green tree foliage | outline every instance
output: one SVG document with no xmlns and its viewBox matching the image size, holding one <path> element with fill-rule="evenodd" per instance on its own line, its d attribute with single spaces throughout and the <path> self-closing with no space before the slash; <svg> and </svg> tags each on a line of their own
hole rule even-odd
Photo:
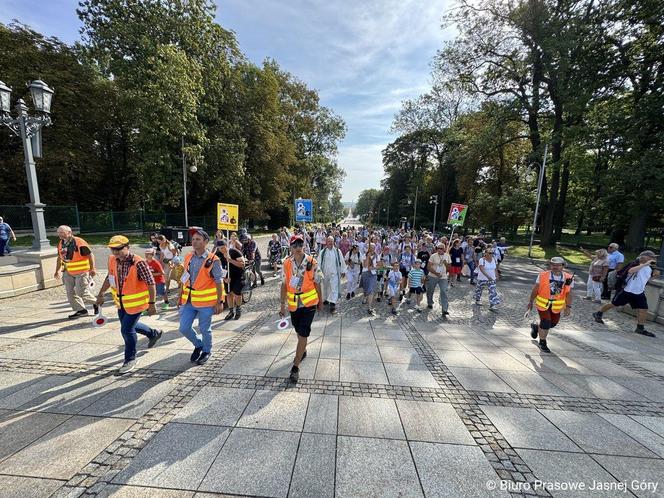
<svg viewBox="0 0 664 498">
<path fill-rule="evenodd" d="M 198 171 L 189 175 L 189 207 L 192 212 L 202 214 L 213 212 L 218 201 L 239 203 L 242 219 L 267 220 L 273 215 L 283 218 L 283 208 L 291 205 L 293 196 L 313 197 L 321 214 L 333 219 L 341 215 L 340 190 L 344 175 L 336 160 L 338 142 L 345 136 L 346 126 L 338 115 L 320 104 L 318 93 L 268 59 L 260 67 L 245 60 L 233 33 L 216 24 L 214 3 L 207 0 L 134 1 L 126 0 L 83 0 L 77 11 L 83 24 L 81 42 L 71 47 L 19 25 L 0 26 L 0 73 L 15 87 L 20 87 L 27 77 L 41 77 L 56 89 L 52 128 L 44 132 L 44 159 L 38 161 L 44 202 L 52 204 L 80 204 L 83 209 L 182 209 L 182 157 Z M 25 203 L 24 189 L 15 182 L 23 180 L 20 142 L 1 133 L 0 140 L 10 143 L 0 155 L 4 202 Z M 46 181 L 41 169 L 53 170 L 49 178 L 61 178 L 58 184 Z"/>
<path fill-rule="evenodd" d="M 641 2 L 577 0 L 463 0 L 445 15 L 445 24 L 457 28 L 457 38 L 445 44 L 433 60 L 432 89 L 418 98 L 404 103 L 392 126 L 400 135 L 384 152 L 386 195 L 395 200 L 411 197 L 414 184 L 423 185 L 424 191 L 435 190 L 428 182 L 441 181 L 442 215 L 451 200 L 470 203 L 469 222 L 495 230 L 507 230 L 527 221 L 534 206 L 537 178 L 526 166 L 542 162 L 545 142 L 548 146 L 547 173 L 543 183 L 541 214 L 538 224 L 544 246 L 559 240 L 563 228 L 624 230 L 627 234 L 626 245 L 634 250 L 642 247 L 647 226 L 661 226 L 664 222 L 663 88 L 664 14 L 660 2 L 646 0 Z M 438 136 L 438 159 L 420 144 L 424 135 Z"/>
</svg>

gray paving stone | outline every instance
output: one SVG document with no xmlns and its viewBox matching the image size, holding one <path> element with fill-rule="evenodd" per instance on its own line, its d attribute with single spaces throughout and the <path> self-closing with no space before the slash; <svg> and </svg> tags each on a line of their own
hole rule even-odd
<svg viewBox="0 0 664 498">
<path fill-rule="evenodd" d="M 208 469 L 230 433 L 230 429 L 223 427 L 169 423 L 150 441 L 132 461 L 129 466 L 117 475 L 113 482 L 145 486 L 196 490 L 205 476 Z"/>
<path fill-rule="evenodd" d="M 194 492 L 190 491 L 156 488 L 122 485 L 108 485 L 103 490 L 96 498 L 193 498 Z"/>
<path fill-rule="evenodd" d="M 545 417 L 535 409 L 492 406 L 483 406 L 482 409 L 490 419 L 499 431 L 512 446 L 516 447 L 580 452 L 580 448 L 558 429 Z"/>
<path fill-rule="evenodd" d="M 396 400 L 398 411 L 408 440 L 448 443 L 466 444 L 475 445 L 474 440 L 452 406 L 446 403 L 438 403 L 404 400 Z"/>
<path fill-rule="evenodd" d="M 340 361 L 335 359 L 330 359 L 320 357 L 316 366 L 316 371 L 313 377 L 318 380 L 322 380 L 339 381 L 340 375 Z"/>
<path fill-rule="evenodd" d="M 293 364 L 295 354 L 293 350 L 293 353 L 286 356 L 277 357 L 272 364 L 266 374 L 269 377 L 276 377 L 285 378 L 289 377 Z M 309 347 L 308 350 L 308 355 L 299 365 L 300 370 L 299 375 L 301 379 L 313 379 L 315 375 L 317 364 L 317 359 L 315 355 L 309 353 Z"/>
<path fill-rule="evenodd" d="M 336 436 L 332 435 L 312 434 L 303 433 L 301 438 L 288 496 L 294 498 L 301 497 L 305 498 L 314 496 L 322 498 L 334 496 L 335 478 Z"/>
<path fill-rule="evenodd" d="M 360 361 L 375 362 L 381 362 L 381 357 L 378 348 L 375 344 L 355 344 L 345 343 L 341 342 L 341 359 L 344 360 Z"/>
<path fill-rule="evenodd" d="M 337 428 L 338 402 L 338 396 L 315 394 L 311 394 L 310 396 L 304 428 L 304 432 L 309 432 L 329 434 L 337 434 Z"/>
<path fill-rule="evenodd" d="M 154 349 L 139 351 L 137 354 L 139 369 L 180 372 L 190 369 L 195 366 L 190 361 L 191 351 L 162 349 L 154 348 Z M 215 351 L 213 346 L 212 355 L 214 355 Z"/>
<path fill-rule="evenodd" d="M 465 350 L 461 350 L 435 349 L 435 351 L 443 363 L 449 367 L 457 367 L 474 368 L 484 369 L 489 368 L 470 352 Z"/>
<path fill-rule="evenodd" d="M 25 383 L 23 388 L 16 390 L 12 393 L 0 399 L 0 408 L 4 408 L 15 409 L 50 390 L 66 384 L 76 378 L 60 375 L 51 375 L 47 376 L 43 376 L 34 382 L 30 381 Z"/>
<path fill-rule="evenodd" d="M 225 426 L 234 426 L 254 394 L 254 390 L 205 386 L 179 411 L 173 420 L 182 423 L 201 424 Z"/>
<path fill-rule="evenodd" d="M 118 419 L 102 419 L 93 417 L 75 416 L 69 419 L 25 448 L 0 463 L 0 474 L 17 474 L 34 477 L 40 477 L 58 479 L 70 479 L 81 468 L 89 462 L 113 441 L 117 438 L 133 424 L 132 420 Z"/>
<path fill-rule="evenodd" d="M 404 341 L 408 341 L 406 334 L 402 330 L 393 328 L 383 328 L 379 327 L 374 329 L 373 331 L 375 339 L 385 340 Z"/>
<path fill-rule="evenodd" d="M 596 414 L 591 414 L 553 410 L 539 410 L 542 414 L 586 452 L 591 453 L 614 455 L 655 457 L 655 455 L 639 443 Z"/>
<path fill-rule="evenodd" d="M 508 497 L 509 494 L 499 489 L 490 490 L 487 485 L 488 481 L 497 482 L 500 480 L 479 447 L 419 442 L 410 442 L 410 446 L 424 492 L 427 497 L 473 498 L 478 497 Z"/>
<path fill-rule="evenodd" d="M 19 347 L 4 352 L 0 352 L 0 357 L 5 358 L 12 358 L 17 359 L 32 360 L 40 358 L 52 353 L 69 347 L 73 345 L 71 342 L 57 341 L 41 341 L 37 342 L 31 342 Z"/>
<path fill-rule="evenodd" d="M 35 498 L 48 498 L 54 492 L 63 485 L 65 481 L 14 476 L 0 475 L 0 486 L 3 498 Z"/>
<path fill-rule="evenodd" d="M 386 363 L 385 362 L 384 367 L 387 373 L 388 378 L 390 385 L 412 386 L 419 387 L 436 388 L 440 387 L 438 383 L 431 374 L 426 366 L 422 364 Z"/>
<path fill-rule="evenodd" d="M 659 436 L 664 437 L 664 418 L 660 417 L 646 416 L 632 416 L 632 418 L 652 431 Z"/>
<path fill-rule="evenodd" d="M 341 360 L 340 365 L 340 382 L 347 382 L 368 383 L 377 384 L 388 384 L 388 379 L 382 363 L 378 362 L 365 362 L 346 360 Z"/>
<path fill-rule="evenodd" d="M 634 392 L 638 393 L 648 400 L 664 403 L 664 382 L 652 379 L 615 378 L 614 381 Z"/>
<path fill-rule="evenodd" d="M 513 393 L 515 391 L 510 387 L 494 373 L 488 369 L 481 369 L 457 367 L 450 367 L 450 370 L 464 387 L 469 390 L 503 392 Z"/>
<path fill-rule="evenodd" d="M 493 370 L 504 370 L 516 372 L 534 372 L 533 368 L 519 361 L 506 352 L 490 352 L 482 351 L 473 353 L 477 358 L 489 368 Z"/>
<path fill-rule="evenodd" d="M 300 435 L 296 433 L 267 430 L 257 430 L 237 428 L 233 430 L 226 443 L 211 467 L 199 490 L 232 494 L 286 497 L 296 456 Z"/>
<path fill-rule="evenodd" d="M 338 433 L 341 435 L 375 437 L 399 439 L 406 439 L 394 400 L 386 399 L 339 396 L 339 410 Z"/>
<path fill-rule="evenodd" d="M 9 395 L 26 388 L 27 386 L 36 382 L 43 378 L 41 375 L 11 371 L 7 372 L 3 372 L 0 376 L 0 399 L 1 399 Z"/>
<path fill-rule="evenodd" d="M 51 361 L 69 363 L 96 363 L 102 361 L 110 356 L 115 356 L 115 353 L 119 353 L 118 348 L 111 345 L 84 343 L 71 343 L 70 346 L 45 355 L 39 359 L 46 361 Z"/>
<path fill-rule="evenodd" d="M 20 412 L 8 411 L 0 414 L 0 461 L 22 449 L 54 428 L 69 418 L 67 415 L 63 415 L 34 412 Z"/>
<path fill-rule="evenodd" d="M 322 342 L 320 353 L 320 358 L 333 359 L 339 360 L 340 356 L 341 345 L 339 336 L 324 336 Z"/>
<path fill-rule="evenodd" d="M 238 427 L 257 429 L 267 429 L 302 432 L 310 394 L 285 391 L 257 391 L 237 423 Z"/>
<path fill-rule="evenodd" d="M 23 404 L 18 408 L 25 410 L 47 411 L 53 413 L 76 414 L 93 403 L 104 397 L 121 384 L 115 377 L 105 377 L 87 376 L 74 378 L 65 384 L 55 386 L 47 390 Z"/>
<path fill-rule="evenodd" d="M 174 389 L 175 385 L 167 381 L 157 382 L 135 379 L 131 379 L 121 384 L 105 396 L 84 409 L 80 414 L 110 417 L 118 417 L 135 419 L 142 416 Z"/>
<path fill-rule="evenodd" d="M 605 483 L 616 483 L 615 478 L 605 470 L 594 460 L 586 454 L 525 449 L 517 449 L 518 454 L 529 467 L 537 478 L 541 482 L 535 490 L 541 491 L 545 484 L 566 483 L 574 484 L 577 488 L 581 482 L 584 489 L 559 489 L 551 491 L 554 497 L 575 498 L 585 498 L 589 497 L 608 498 L 618 496 L 625 496 L 614 491 L 604 491 L 597 489 L 590 491 L 590 487 L 597 487 L 596 482 Z"/>
<path fill-rule="evenodd" d="M 660 436 L 635 420 L 625 415 L 613 414 L 598 414 L 603 418 L 630 436 L 660 457 L 664 457 L 664 438 Z"/>
<path fill-rule="evenodd" d="M 627 489 L 635 494 L 638 498 L 651 498 L 654 496 L 662 496 L 664 484 L 664 460 L 658 459 L 622 457 L 603 455 L 592 456 L 598 463 L 619 480 L 627 483 Z"/>
<path fill-rule="evenodd" d="M 424 363 L 417 352 L 413 347 L 403 347 L 381 346 L 379 345 L 380 354 L 383 362 L 388 363 L 418 364 L 422 364 Z"/>
<path fill-rule="evenodd" d="M 542 374 L 545 379 L 551 382 L 572 396 L 581 397 L 592 397 L 604 399 L 633 400 L 644 400 L 643 396 L 634 391 L 623 386 L 611 379 L 592 375 L 559 375 L 546 372 Z"/>
<path fill-rule="evenodd" d="M 238 374 L 264 376 L 275 359 L 275 356 L 271 355 L 258 355 L 254 354 L 250 355 L 236 354 L 221 368 L 221 373 Z"/>
<path fill-rule="evenodd" d="M 515 391 L 521 394 L 535 394 L 559 396 L 567 396 L 568 394 L 551 382 L 547 380 L 538 373 L 534 372 L 520 372 L 501 370 L 492 370 L 497 375 Z"/>
<path fill-rule="evenodd" d="M 423 494 L 407 443 L 403 441 L 381 439 L 338 436 L 336 486 L 336 495 L 340 497 L 369 496 L 394 497 L 419 497 Z"/>
<path fill-rule="evenodd" d="M 273 355 L 277 355 L 285 343 L 287 336 L 283 334 L 273 334 L 266 336 L 253 336 L 240 350 L 240 354 L 254 354 Z"/>
</svg>

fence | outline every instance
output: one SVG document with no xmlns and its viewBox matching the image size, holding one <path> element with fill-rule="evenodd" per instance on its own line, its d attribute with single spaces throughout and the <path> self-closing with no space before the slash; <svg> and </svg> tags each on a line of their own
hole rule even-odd
<svg viewBox="0 0 664 498">
<path fill-rule="evenodd" d="M 54 229 L 61 225 L 68 225 L 74 228 L 76 232 L 85 233 L 122 232 L 148 232 L 158 230 L 164 226 L 185 226 L 184 213 L 148 212 L 142 210 L 124 211 L 99 211 L 95 212 L 79 211 L 77 206 L 65 206 L 47 205 L 44 214 L 47 229 Z M 32 230 L 31 212 L 27 206 L 8 205 L 0 205 L 0 215 L 11 225 L 14 230 Z M 216 213 L 202 216 L 189 216 L 189 226 L 200 226 L 211 232 L 216 231 Z"/>
</svg>

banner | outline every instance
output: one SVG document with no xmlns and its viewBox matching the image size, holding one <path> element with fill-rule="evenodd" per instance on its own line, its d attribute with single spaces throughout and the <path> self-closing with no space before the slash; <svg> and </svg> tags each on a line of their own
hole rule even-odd
<svg viewBox="0 0 664 498">
<path fill-rule="evenodd" d="M 217 203 L 217 229 L 226 230 L 238 230 L 239 222 L 239 205 L 222 203 Z"/>
<path fill-rule="evenodd" d="M 295 222 L 313 222 L 313 203 L 311 199 L 295 199 Z"/>
<path fill-rule="evenodd" d="M 452 203 L 449 214 L 447 224 L 449 225 L 453 225 L 464 226 L 465 218 L 467 213 L 468 205 L 465 205 L 456 203 Z"/>
</svg>

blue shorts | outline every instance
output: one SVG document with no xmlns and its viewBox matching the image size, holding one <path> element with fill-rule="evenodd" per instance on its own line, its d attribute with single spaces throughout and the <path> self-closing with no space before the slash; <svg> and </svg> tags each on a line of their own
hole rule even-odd
<svg viewBox="0 0 664 498">
<path fill-rule="evenodd" d="M 156 283 L 156 295 L 159 297 L 161 297 L 165 295 L 166 294 L 166 290 L 165 283 Z"/>
</svg>

